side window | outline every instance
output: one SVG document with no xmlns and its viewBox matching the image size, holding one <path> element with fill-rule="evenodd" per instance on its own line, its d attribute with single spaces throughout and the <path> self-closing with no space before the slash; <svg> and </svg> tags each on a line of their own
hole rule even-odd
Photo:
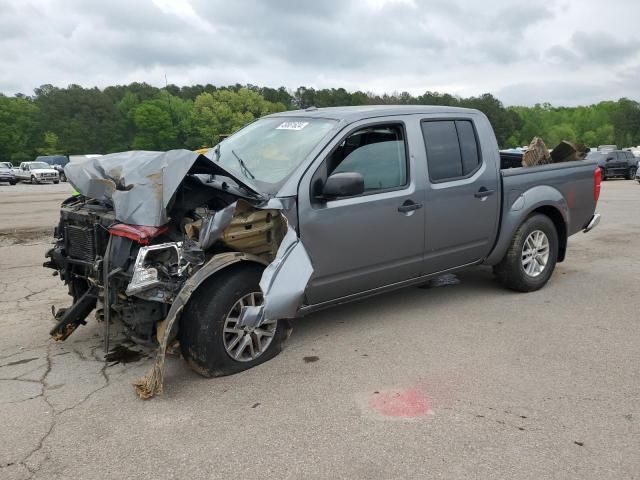
<svg viewBox="0 0 640 480">
<path fill-rule="evenodd" d="M 460 144 L 463 166 L 463 177 L 473 172 L 480 164 L 480 159 L 478 151 L 478 146 L 474 129 L 470 121 L 456 121 L 456 127 Z"/>
<path fill-rule="evenodd" d="M 472 123 L 466 120 L 449 120 L 445 121 L 429 121 L 421 122 L 427 155 L 429 175 L 432 181 L 441 181 L 464 177 L 472 173 L 481 163 L 475 132 Z"/>
<path fill-rule="evenodd" d="M 407 185 L 407 159 L 403 126 L 397 125 L 382 125 L 362 129 L 355 132 L 347 137 L 334 152 L 328 160 L 328 173 L 353 172 L 359 173 L 364 177 L 365 192 L 395 188 Z"/>
</svg>

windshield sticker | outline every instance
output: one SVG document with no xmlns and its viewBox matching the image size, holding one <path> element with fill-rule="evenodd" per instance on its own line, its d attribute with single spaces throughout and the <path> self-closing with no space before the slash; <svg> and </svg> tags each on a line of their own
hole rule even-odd
<svg viewBox="0 0 640 480">
<path fill-rule="evenodd" d="M 304 129 L 309 123 L 310 122 L 301 122 L 287 121 L 289 122 L 284 122 L 277 127 L 276 128 L 276 129 L 281 130 L 294 130 L 296 131 Z"/>
</svg>

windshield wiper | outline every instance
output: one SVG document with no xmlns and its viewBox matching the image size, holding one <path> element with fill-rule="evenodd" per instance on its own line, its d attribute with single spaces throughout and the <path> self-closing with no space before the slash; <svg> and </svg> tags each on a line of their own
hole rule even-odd
<svg viewBox="0 0 640 480">
<path fill-rule="evenodd" d="M 255 179 L 255 177 L 248 168 L 245 163 L 236 153 L 233 149 L 231 151 L 232 153 L 238 161 L 244 174 L 252 179 Z"/>
</svg>

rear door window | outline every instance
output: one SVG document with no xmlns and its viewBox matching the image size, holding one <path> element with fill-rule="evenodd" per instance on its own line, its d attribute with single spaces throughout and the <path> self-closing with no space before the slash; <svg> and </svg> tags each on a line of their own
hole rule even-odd
<svg viewBox="0 0 640 480">
<path fill-rule="evenodd" d="M 481 162 L 475 131 L 471 121 L 465 120 L 444 120 L 440 121 L 422 121 L 422 127 L 427 157 L 428 169 L 430 179 L 435 182 L 448 181 L 469 176 L 478 168 Z"/>
<path fill-rule="evenodd" d="M 463 175 L 466 176 L 473 172 L 480 165 L 480 160 L 478 150 L 478 146 L 474 129 L 470 121 L 457 121 L 455 122 L 459 140 L 463 167 Z"/>
</svg>

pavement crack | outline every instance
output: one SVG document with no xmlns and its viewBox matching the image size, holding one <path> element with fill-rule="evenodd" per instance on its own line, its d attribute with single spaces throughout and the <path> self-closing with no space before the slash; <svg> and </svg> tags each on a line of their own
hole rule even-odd
<svg viewBox="0 0 640 480">
<path fill-rule="evenodd" d="M 46 369 L 42 376 L 37 380 L 26 380 L 12 379 L 10 380 L 29 381 L 41 384 L 42 390 L 40 394 L 30 398 L 11 403 L 17 403 L 37 398 L 42 398 L 49 408 L 50 414 L 50 426 L 44 434 L 39 440 L 35 448 L 30 451 L 23 459 L 16 463 L 24 466 L 33 477 L 43 466 L 48 457 L 46 456 L 36 467 L 29 465 L 29 461 L 34 455 L 43 450 L 46 440 L 52 433 L 57 425 L 58 418 L 63 414 L 67 412 L 75 409 L 83 404 L 96 394 L 111 385 L 111 380 L 110 376 L 107 372 L 108 364 L 105 363 L 100 370 L 100 372 L 104 380 L 103 385 L 91 391 L 80 400 L 71 406 L 58 410 L 54 406 L 48 398 L 48 391 L 58 387 L 49 385 L 47 379 L 53 367 L 53 362 L 52 357 L 57 356 L 51 353 L 51 344 L 49 344 L 46 353 Z M 73 352 L 77 354 L 80 359 L 86 361 L 93 361 L 74 348 Z"/>
<path fill-rule="evenodd" d="M 18 463 L 24 466 L 29 472 L 31 476 L 35 475 L 41 466 L 41 465 L 34 469 L 26 463 L 35 454 L 42 449 L 46 440 L 52 432 L 56 424 L 56 417 L 55 408 L 46 395 L 48 387 L 47 378 L 51 371 L 53 366 L 53 363 L 51 357 L 51 344 L 48 343 L 46 353 L 46 369 L 39 381 L 42 387 L 41 396 L 45 402 L 49 407 L 51 421 L 48 429 L 38 442 L 37 446 L 20 461 Z"/>
</svg>

